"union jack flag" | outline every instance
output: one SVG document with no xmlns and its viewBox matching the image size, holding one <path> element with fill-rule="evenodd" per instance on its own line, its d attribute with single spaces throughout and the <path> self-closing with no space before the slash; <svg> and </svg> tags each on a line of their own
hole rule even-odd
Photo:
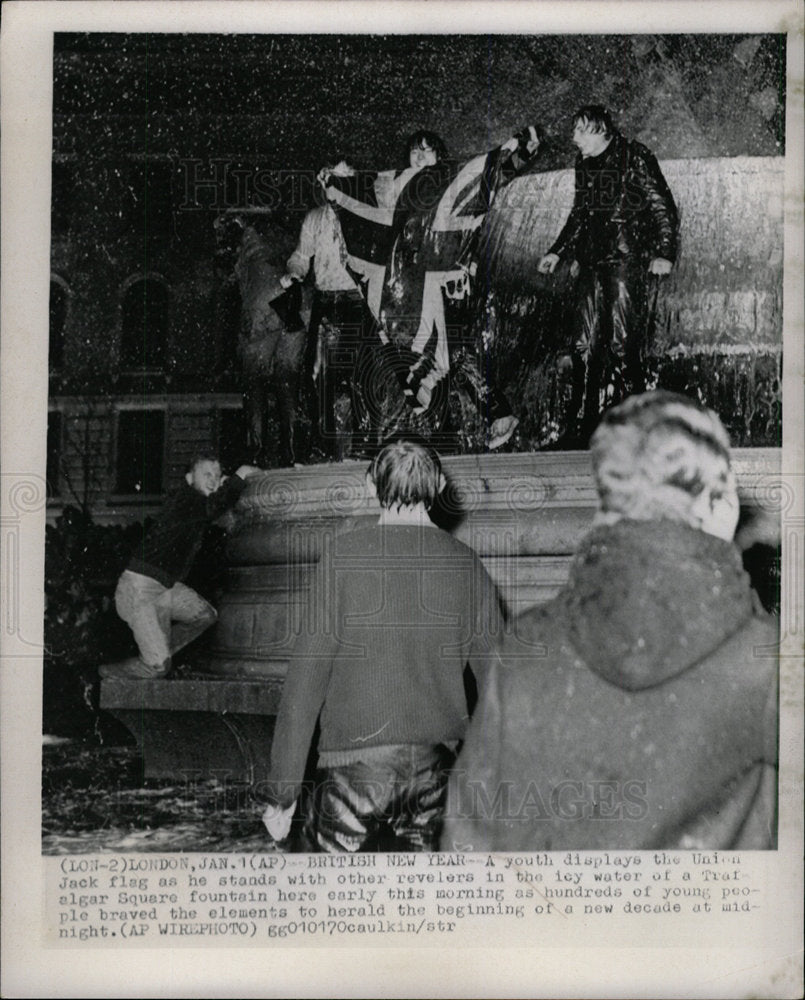
<svg viewBox="0 0 805 1000">
<path fill-rule="evenodd" d="M 476 234 L 498 190 L 526 166 L 526 158 L 500 146 L 461 164 L 443 160 L 431 166 L 329 179 L 332 201 L 337 205 L 350 265 L 359 280 L 376 323 L 376 334 L 384 347 L 391 348 L 396 358 L 396 368 L 407 400 L 417 413 L 428 410 L 436 386 L 450 371 L 450 354 L 443 296 L 455 299 L 466 296 L 475 264 Z"/>
</svg>

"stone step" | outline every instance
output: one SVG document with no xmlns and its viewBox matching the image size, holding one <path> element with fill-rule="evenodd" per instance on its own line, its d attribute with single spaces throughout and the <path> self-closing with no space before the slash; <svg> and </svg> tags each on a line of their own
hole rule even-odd
<svg viewBox="0 0 805 1000">
<path fill-rule="evenodd" d="M 192 781 L 212 777 L 222 781 L 246 781 L 255 785 L 267 778 L 270 770 L 270 750 L 281 693 L 281 681 L 268 678 L 253 680 L 238 678 L 224 679 L 195 674 L 185 678 L 150 680 L 112 679 L 102 681 L 100 705 L 126 726 L 134 736 L 145 760 L 145 777 Z"/>
</svg>

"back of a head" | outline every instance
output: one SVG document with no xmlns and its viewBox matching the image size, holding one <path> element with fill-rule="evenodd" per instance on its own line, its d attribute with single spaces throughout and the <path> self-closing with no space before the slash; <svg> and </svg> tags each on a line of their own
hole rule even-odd
<svg viewBox="0 0 805 1000">
<path fill-rule="evenodd" d="M 390 441 L 382 447 L 371 463 L 368 473 L 374 483 L 380 505 L 385 509 L 412 507 L 420 503 L 430 510 L 440 491 L 442 479 L 441 462 L 436 452 L 425 443 L 409 437 Z"/>
<path fill-rule="evenodd" d="M 593 469 L 600 498 L 600 509 L 604 519 L 629 518 L 636 520 L 668 519 L 683 522 L 723 538 L 732 538 L 737 518 L 737 496 L 730 467 L 729 440 L 722 423 L 714 412 L 681 395 L 665 391 L 655 391 L 632 397 L 606 412 L 591 441 Z"/>
</svg>

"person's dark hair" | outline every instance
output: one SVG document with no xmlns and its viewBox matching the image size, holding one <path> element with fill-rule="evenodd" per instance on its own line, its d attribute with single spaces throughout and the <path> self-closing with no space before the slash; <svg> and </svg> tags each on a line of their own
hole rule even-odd
<svg viewBox="0 0 805 1000">
<path fill-rule="evenodd" d="M 546 133 L 544 128 L 541 124 L 532 122 L 515 133 L 516 137 L 524 144 L 528 142 L 530 138 L 529 131 L 529 127 L 534 129 L 538 141 L 541 146 L 546 141 Z"/>
<path fill-rule="evenodd" d="M 416 131 L 409 135 L 405 141 L 404 159 L 407 161 L 409 155 L 412 150 L 419 147 L 427 146 L 434 150 L 437 158 L 437 162 L 447 158 L 447 148 L 443 139 L 436 132 L 421 129 Z"/>
<path fill-rule="evenodd" d="M 609 111 L 602 105 L 593 104 L 580 107 L 573 116 L 573 126 L 582 123 L 591 131 L 597 133 L 603 133 L 607 136 L 611 136 L 616 130 Z"/>
<path fill-rule="evenodd" d="M 438 454 L 426 443 L 410 436 L 391 440 L 382 447 L 369 466 L 368 473 L 374 483 L 380 505 L 385 509 L 422 504 L 429 510 L 439 493 L 442 485 L 442 468 Z"/>
<path fill-rule="evenodd" d="M 200 463 L 208 461 L 217 463 L 221 465 L 219 456 L 214 451 L 203 451 L 195 454 L 186 466 L 185 473 L 192 474 L 195 469 Z"/>
</svg>

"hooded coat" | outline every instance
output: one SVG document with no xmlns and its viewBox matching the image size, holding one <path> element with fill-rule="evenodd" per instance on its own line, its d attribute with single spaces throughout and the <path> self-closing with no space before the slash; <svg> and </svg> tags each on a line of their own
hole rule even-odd
<svg viewBox="0 0 805 1000">
<path fill-rule="evenodd" d="M 734 545 L 679 523 L 624 520 L 592 531 L 576 555 L 567 586 L 553 601 L 518 618 L 501 644 L 450 783 L 442 850 L 506 851 L 691 848 L 759 849 L 774 846 L 777 775 L 777 626 L 759 607 Z"/>
</svg>

